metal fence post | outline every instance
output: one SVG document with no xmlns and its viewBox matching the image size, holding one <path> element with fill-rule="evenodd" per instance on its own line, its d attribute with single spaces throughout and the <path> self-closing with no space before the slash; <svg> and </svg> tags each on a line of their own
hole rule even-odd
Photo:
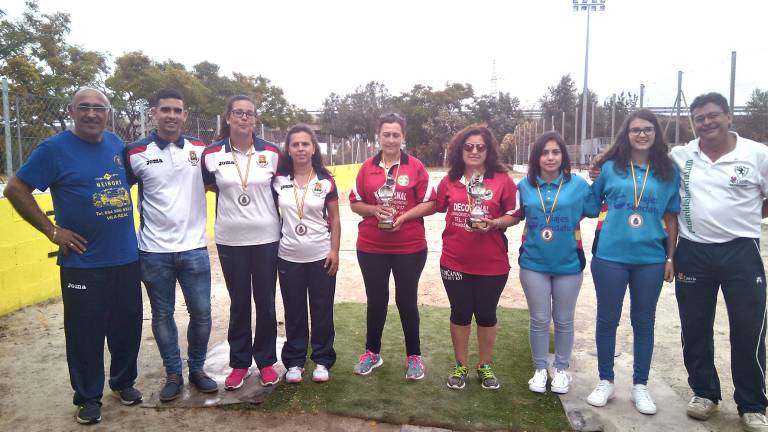
<svg viewBox="0 0 768 432">
<path fill-rule="evenodd" d="M 221 132 L 220 128 L 221 126 L 221 117 L 218 113 L 216 116 L 216 137 L 220 136 Z"/>
<path fill-rule="evenodd" d="M 15 99 L 16 116 L 17 120 L 16 124 L 17 128 L 17 142 L 18 158 L 17 156 L 18 162 L 18 167 L 21 167 L 23 155 L 22 148 L 21 122 L 19 119 L 20 115 L 19 99 L 18 95 Z"/>
<path fill-rule="evenodd" d="M 146 119 L 144 110 L 142 109 L 140 112 L 140 129 L 141 137 L 144 138 L 146 137 Z"/>
<path fill-rule="evenodd" d="M 199 139 L 200 135 L 201 137 L 200 130 L 200 124 L 199 117 L 196 117 L 197 131 L 197 135 L 195 136 Z"/>
<path fill-rule="evenodd" d="M 11 133 L 10 122 L 9 97 L 8 82 L 6 78 L 3 78 L 2 83 L 3 111 L 3 116 L 5 136 L 6 164 L 6 175 L 10 177 L 13 173 L 12 162 L 12 150 Z"/>
</svg>

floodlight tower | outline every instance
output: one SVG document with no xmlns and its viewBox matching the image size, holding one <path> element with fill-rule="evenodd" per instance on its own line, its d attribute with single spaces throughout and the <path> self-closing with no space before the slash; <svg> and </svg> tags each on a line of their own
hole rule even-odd
<svg viewBox="0 0 768 432">
<path fill-rule="evenodd" d="M 586 11 L 587 15 L 586 47 L 585 54 L 585 65 L 582 108 L 581 140 L 582 144 L 586 137 L 586 128 L 587 122 L 586 117 L 588 102 L 588 67 L 590 15 L 592 11 L 605 11 L 605 4 L 606 0 L 573 0 L 573 11 L 575 12 Z"/>
</svg>

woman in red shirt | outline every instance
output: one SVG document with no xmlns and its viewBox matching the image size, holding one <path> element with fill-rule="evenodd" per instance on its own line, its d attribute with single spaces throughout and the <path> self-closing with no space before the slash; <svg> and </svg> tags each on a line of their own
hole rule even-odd
<svg viewBox="0 0 768 432">
<path fill-rule="evenodd" d="M 367 304 L 367 331 L 366 350 L 354 368 L 354 374 L 365 375 L 384 363 L 380 354 L 382 334 L 387 314 L 390 272 L 395 277 L 396 301 L 404 333 L 406 348 L 406 379 L 417 380 L 423 378 L 425 369 L 421 357 L 419 331 L 419 315 L 417 301 L 418 282 L 426 260 L 427 250 L 423 220 L 423 216 L 434 211 L 434 193 L 427 171 L 419 160 L 401 150 L 405 138 L 406 122 L 404 117 L 397 113 L 386 113 L 379 117 L 377 131 L 381 151 L 362 164 L 350 195 L 351 210 L 364 218 L 358 226 L 357 254 L 366 290 Z M 386 183 L 393 199 L 390 205 L 381 205 L 378 197 Z"/>
<path fill-rule="evenodd" d="M 449 146 L 449 171 L 437 187 L 436 211 L 446 212 L 446 227 L 442 234 L 443 248 L 440 262 L 442 279 L 451 305 L 450 328 L 456 362 L 454 371 L 447 381 L 448 388 L 464 389 L 468 373 L 468 348 L 472 317 L 476 318 L 479 352 L 477 372 L 483 388 L 496 389 L 500 387 L 491 366 L 496 333 L 496 308 L 510 271 L 507 241 L 504 230 L 513 224 L 512 214 L 516 206 L 516 186 L 499 160 L 497 142 L 489 129 L 483 126 L 473 126 L 456 133 Z M 481 181 L 485 191 L 478 199 L 470 196 L 467 186 Z M 472 209 L 478 207 L 484 214 L 479 224 L 470 224 Z"/>
</svg>

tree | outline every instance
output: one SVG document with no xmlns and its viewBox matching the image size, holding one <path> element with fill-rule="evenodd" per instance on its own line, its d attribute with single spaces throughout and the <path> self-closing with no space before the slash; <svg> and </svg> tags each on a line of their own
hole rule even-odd
<svg viewBox="0 0 768 432">
<path fill-rule="evenodd" d="M 575 83 L 570 76 L 570 73 L 561 77 L 560 81 L 554 86 L 550 86 L 545 94 L 540 100 L 541 107 L 545 118 L 550 118 L 554 117 L 555 121 L 553 129 L 562 132 L 562 113 L 565 112 L 565 133 L 564 139 L 570 144 L 574 134 L 575 120 L 573 114 L 577 105 L 577 92 Z"/>
<path fill-rule="evenodd" d="M 618 133 L 619 129 L 627 115 L 637 109 L 639 100 L 639 96 L 630 92 L 622 92 L 616 96 L 615 103 L 615 120 L 614 133 Z M 603 129 L 597 129 L 603 132 L 598 136 L 610 136 L 611 132 L 611 121 L 613 98 L 610 97 L 605 99 L 602 106 L 602 110 L 605 115 L 605 119 Z M 616 137 L 610 137 L 612 141 Z"/>
<path fill-rule="evenodd" d="M 741 116 L 734 116 L 734 122 L 738 131 L 742 136 L 768 144 L 768 90 L 762 92 L 758 87 L 752 93 L 746 105 L 747 111 L 745 115 Z"/>
<path fill-rule="evenodd" d="M 36 1 L 27 1 L 25 11 L 19 19 L 13 20 L 6 18 L 5 13 L 0 14 L 0 75 L 8 78 L 11 90 L 17 95 L 32 96 L 25 99 L 26 110 L 36 112 L 36 122 L 63 130 L 67 128 L 65 102 L 79 87 L 86 86 L 102 87 L 103 77 L 109 72 L 105 54 L 95 51 L 90 51 L 66 42 L 66 37 L 69 33 L 71 20 L 69 14 L 59 12 L 52 14 L 41 14 Z"/>
<path fill-rule="evenodd" d="M 512 97 L 507 93 L 499 93 L 496 95 L 486 95 L 475 98 L 474 103 L 469 107 L 472 114 L 472 120 L 477 123 L 482 123 L 488 126 L 498 140 L 502 140 L 508 134 L 512 133 L 522 115 L 519 109 L 520 102 L 518 98 Z"/>
</svg>

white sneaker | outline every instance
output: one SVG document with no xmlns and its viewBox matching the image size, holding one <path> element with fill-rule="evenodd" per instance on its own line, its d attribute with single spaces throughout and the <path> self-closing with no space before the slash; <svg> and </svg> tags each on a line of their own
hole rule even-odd
<svg viewBox="0 0 768 432">
<path fill-rule="evenodd" d="M 653 401 L 646 385 L 638 384 L 634 384 L 631 393 L 631 399 L 635 404 L 636 409 L 641 413 L 649 415 L 656 414 L 657 410 L 655 403 Z"/>
<path fill-rule="evenodd" d="M 744 431 L 749 432 L 761 432 L 768 431 L 768 420 L 764 414 L 760 413 L 744 413 L 741 417 L 741 421 Z"/>
<path fill-rule="evenodd" d="M 553 393 L 564 394 L 568 393 L 570 384 L 572 380 L 572 377 L 565 370 L 561 369 L 555 369 L 551 383 L 551 390 Z"/>
<path fill-rule="evenodd" d="M 607 380 L 600 380 L 599 382 L 591 394 L 588 396 L 587 401 L 590 405 L 597 407 L 602 407 L 606 405 L 609 400 L 613 398 L 615 390 L 615 387 L 613 383 Z"/>
<path fill-rule="evenodd" d="M 329 372 L 326 366 L 318 364 L 315 368 L 313 372 L 312 377 L 313 382 L 318 383 L 323 383 L 329 381 Z"/>
<path fill-rule="evenodd" d="M 696 396 L 694 395 L 687 405 L 686 414 L 690 417 L 701 420 L 707 421 L 711 415 L 718 410 L 718 404 L 707 398 Z"/>
<path fill-rule="evenodd" d="M 528 382 L 528 387 L 530 391 L 538 393 L 545 393 L 548 375 L 546 369 L 536 369 L 534 374 L 532 378 Z"/>
<path fill-rule="evenodd" d="M 294 366 L 289 368 L 285 376 L 285 382 L 288 383 L 293 383 L 293 384 L 302 382 L 302 376 L 304 369 L 298 366 Z"/>
</svg>

